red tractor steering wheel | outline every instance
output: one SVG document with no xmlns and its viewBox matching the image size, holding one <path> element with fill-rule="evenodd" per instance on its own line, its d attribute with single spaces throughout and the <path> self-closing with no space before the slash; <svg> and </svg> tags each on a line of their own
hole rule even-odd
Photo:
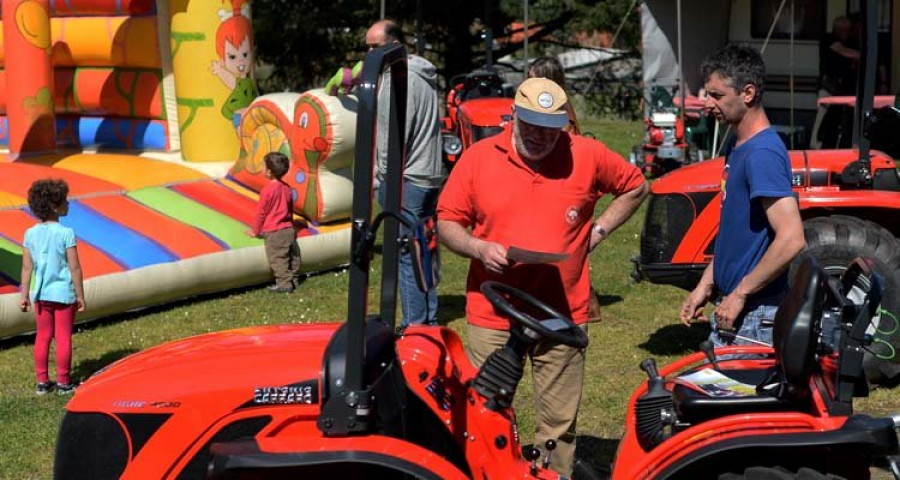
<svg viewBox="0 0 900 480">
<path fill-rule="evenodd" d="M 588 338 L 586 332 L 575 324 L 572 319 L 560 313 L 542 301 L 520 290 L 505 284 L 494 281 L 486 281 L 481 285 L 480 290 L 494 307 L 520 326 L 531 330 L 543 338 L 547 338 L 568 346 L 581 349 L 588 346 Z M 541 321 L 516 308 L 504 294 L 540 311 L 549 316 Z"/>
</svg>

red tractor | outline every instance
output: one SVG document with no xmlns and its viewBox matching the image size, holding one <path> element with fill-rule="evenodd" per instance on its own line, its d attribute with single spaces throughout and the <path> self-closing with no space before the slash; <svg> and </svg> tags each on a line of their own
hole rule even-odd
<svg viewBox="0 0 900 480">
<path fill-rule="evenodd" d="M 513 101 L 512 95 L 496 71 L 489 69 L 482 69 L 468 74 L 460 81 L 451 81 L 455 86 L 447 93 L 446 100 L 447 116 L 443 118 L 442 143 L 445 164 L 451 168 L 464 150 L 478 141 L 500 133 L 511 118 Z"/>
<path fill-rule="evenodd" d="M 58 438 L 54 470 L 55 479 L 285 479 L 289 478 L 394 479 L 566 479 L 548 468 L 554 444 L 547 442 L 548 456 L 521 444 L 512 401 L 523 373 L 525 353 L 545 338 L 583 349 L 589 338 L 572 321 L 533 296 L 494 281 L 480 287 L 494 306 L 511 320 L 511 339 L 478 369 L 470 364 L 458 334 L 445 327 L 413 326 L 395 331 L 397 258 L 401 248 L 414 248 L 399 233 L 402 176 L 403 98 L 396 98 L 405 68 L 406 50 L 396 43 L 369 52 L 364 63 L 357 133 L 357 151 L 355 169 L 352 246 L 347 321 L 343 323 L 265 326 L 212 333 L 161 345 L 125 358 L 89 377 L 68 404 Z M 900 453 L 895 420 L 852 414 L 852 397 L 866 394 L 861 365 L 864 331 L 879 301 L 880 279 L 866 262 L 856 262 L 839 280 L 831 278 L 810 258 L 799 267 L 794 286 L 777 314 L 773 347 L 733 347 L 691 355 L 657 372 L 651 359 L 642 364 L 650 379 L 634 393 L 613 472 L 613 479 L 778 478 L 866 479 L 872 463 Z M 372 169 L 377 84 L 385 64 L 391 67 L 392 91 L 398 105 L 390 117 L 385 209 L 372 220 Z M 675 374 L 685 369 L 687 375 L 722 376 L 745 386 L 742 396 L 710 396 Z M 370 265 L 378 229 L 384 225 L 380 313 L 368 315 Z M 576 476 L 598 478 L 589 461 L 577 464 Z M 860 281 L 871 287 L 860 300 L 846 295 Z M 726 359 L 733 354 L 754 355 L 750 360 Z"/>
<path fill-rule="evenodd" d="M 814 256 L 829 274 L 840 275 L 850 260 L 857 257 L 873 258 L 876 270 L 884 277 L 884 299 L 869 333 L 876 337 L 866 364 L 870 379 L 876 381 L 894 377 L 900 369 L 895 349 L 900 345 L 900 275 L 900 186 L 895 161 L 876 151 L 868 162 L 871 172 L 862 175 L 858 150 L 790 151 L 795 191 L 798 195 L 808 248 L 800 257 Z M 720 182 L 725 160 L 718 158 L 682 168 L 653 182 L 641 240 L 641 251 L 637 259 L 635 276 L 655 283 L 670 284 L 690 290 L 695 286 L 712 257 L 718 229 L 721 200 Z M 860 283 L 856 296 L 863 295 L 869 286 Z"/>
<path fill-rule="evenodd" d="M 858 149 L 838 150 L 791 151 L 792 183 L 799 200 L 807 248 L 794 265 L 806 257 L 815 257 L 829 275 L 840 275 L 850 260 L 857 257 L 872 258 L 877 272 L 884 278 L 884 293 L 882 302 L 868 332 L 875 340 L 867 350 L 865 366 L 869 381 L 889 383 L 900 381 L 900 215 L 900 178 L 895 161 L 882 152 L 870 151 L 870 139 L 890 146 L 900 131 L 900 109 L 884 108 L 871 115 L 874 95 L 874 65 L 867 65 L 867 59 L 876 59 L 874 32 L 869 29 L 860 68 L 866 75 L 862 77 L 858 89 L 855 127 L 851 125 Z M 681 168 L 653 183 L 642 235 L 640 255 L 635 260 L 635 278 L 692 289 L 713 255 L 713 248 L 718 231 L 721 199 L 720 184 L 724 160 L 720 158 Z M 862 280 L 851 294 L 860 298 L 869 288 Z"/>
<path fill-rule="evenodd" d="M 639 167 L 649 176 L 660 176 L 679 167 L 703 160 L 709 150 L 708 119 L 701 100 L 690 95 L 685 98 L 686 107 L 682 116 L 679 98 L 660 85 L 653 85 L 649 90 L 648 112 L 644 120 L 644 140 L 642 145 L 635 146 L 630 155 L 629 161 Z"/>
</svg>

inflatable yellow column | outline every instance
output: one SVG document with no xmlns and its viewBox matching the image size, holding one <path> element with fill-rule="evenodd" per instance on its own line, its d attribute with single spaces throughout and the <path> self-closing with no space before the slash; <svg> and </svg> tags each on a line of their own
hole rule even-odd
<svg viewBox="0 0 900 480">
<path fill-rule="evenodd" d="M 51 30 L 49 14 L 49 0 L 2 0 L 3 34 L 6 71 L 7 116 L 9 132 L 9 145 L 10 157 L 14 159 L 19 156 L 53 151 L 55 147 L 55 123 L 52 88 L 53 72 L 51 61 Z"/>
<path fill-rule="evenodd" d="M 171 19 L 171 48 L 183 157 L 189 161 L 233 161 L 239 157 L 240 148 L 237 125 L 240 115 L 257 95 L 253 69 L 254 55 L 249 0 L 168 0 Z"/>
</svg>

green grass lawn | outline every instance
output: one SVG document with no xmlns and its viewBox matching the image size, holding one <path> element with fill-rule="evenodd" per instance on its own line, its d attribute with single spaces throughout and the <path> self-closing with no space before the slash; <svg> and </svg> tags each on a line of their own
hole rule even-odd
<svg viewBox="0 0 900 480">
<path fill-rule="evenodd" d="M 579 421 L 579 456 L 589 457 L 597 466 L 610 463 L 622 430 L 626 403 L 633 389 L 645 378 L 637 366 L 642 359 L 654 356 L 661 365 L 693 350 L 709 331 L 703 326 L 685 327 L 677 322 L 677 311 L 686 292 L 670 287 L 635 282 L 628 276 L 632 268 L 629 258 L 637 253 L 643 209 L 591 255 L 592 279 L 603 297 L 603 322 L 590 325 L 586 381 Z M 79 328 L 74 340 L 74 378 L 87 378 L 92 372 L 124 356 L 163 342 L 207 332 L 259 324 L 296 323 L 342 320 L 346 318 L 348 273 L 341 271 L 312 276 L 292 295 L 274 296 L 260 287 L 234 291 L 101 321 Z M 54 395 L 35 397 L 32 352 L 33 336 L 0 343 L 0 479 L 51 479 L 56 432 L 67 399 Z M 439 289 L 440 321 L 458 332 L 464 332 L 464 287 L 468 262 L 445 251 L 442 283 Z M 606 141 L 615 150 L 625 155 L 640 138 L 640 124 L 597 120 L 584 121 L 584 130 Z M 857 404 L 858 410 L 880 415 L 900 410 L 900 401 L 894 391 L 880 390 Z M 533 424 L 530 381 L 527 374 L 515 403 L 525 442 L 529 442 Z M 380 257 L 376 256 L 372 291 L 377 293 Z M 377 305 L 374 293 L 369 305 Z"/>
</svg>

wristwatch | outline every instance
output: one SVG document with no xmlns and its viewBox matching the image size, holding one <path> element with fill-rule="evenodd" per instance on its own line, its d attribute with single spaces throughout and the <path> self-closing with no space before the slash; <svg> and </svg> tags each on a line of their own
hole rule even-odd
<svg viewBox="0 0 900 480">
<path fill-rule="evenodd" d="M 609 234 L 606 229 L 602 226 L 598 224 L 594 224 L 592 228 L 593 232 L 597 233 L 600 237 L 601 240 L 605 240 L 609 235 Z"/>
</svg>

